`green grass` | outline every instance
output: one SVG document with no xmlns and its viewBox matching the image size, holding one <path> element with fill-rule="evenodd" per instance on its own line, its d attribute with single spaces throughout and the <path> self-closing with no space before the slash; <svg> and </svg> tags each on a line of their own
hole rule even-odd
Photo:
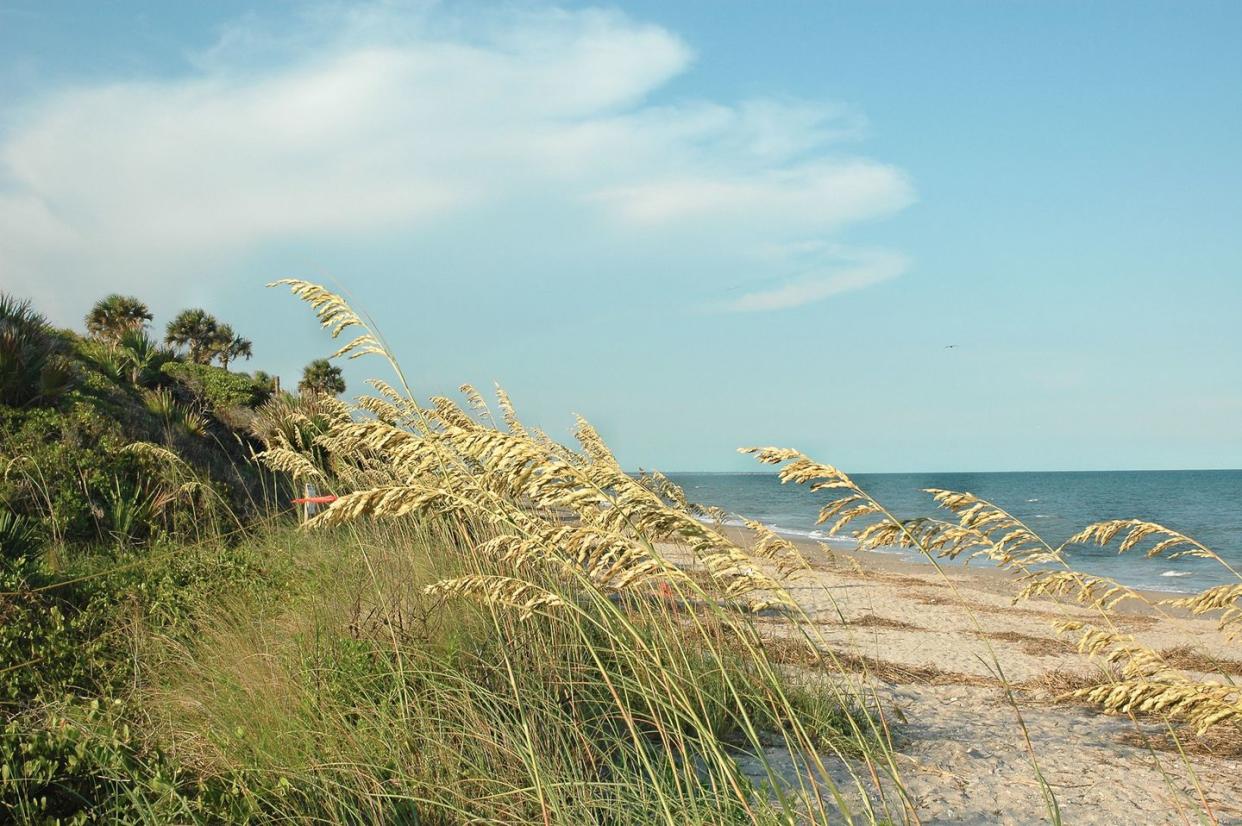
<svg viewBox="0 0 1242 826">
<path fill-rule="evenodd" d="M 618 603 L 560 589 L 577 601 L 567 613 L 537 614 L 526 621 L 474 601 L 428 596 L 424 584 L 489 565 L 463 548 L 451 526 L 402 522 L 310 533 L 281 528 L 258 533 L 240 545 L 164 549 L 130 561 L 79 559 L 75 597 L 61 608 L 74 617 L 60 642 L 93 640 L 96 666 L 90 674 L 57 679 L 54 669 L 41 672 L 47 684 L 22 686 L 26 702 L 5 733 L 15 752 L 0 790 L 0 813 L 32 822 L 57 818 L 149 822 L 459 823 L 463 822 L 646 823 L 781 822 L 781 811 L 805 807 L 789 778 L 747 779 L 733 758 L 758 752 L 758 743 L 798 752 L 795 726 L 818 748 L 859 757 L 884 750 L 858 706 L 833 687 L 778 675 L 758 661 L 728 620 L 711 612 L 672 614 L 660 600 Z"/>
</svg>

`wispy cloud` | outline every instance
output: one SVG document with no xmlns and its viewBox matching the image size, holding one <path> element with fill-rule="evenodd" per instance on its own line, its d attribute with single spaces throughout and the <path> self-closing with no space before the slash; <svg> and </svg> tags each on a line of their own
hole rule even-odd
<svg viewBox="0 0 1242 826">
<path fill-rule="evenodd" d="M 888 252 L 836 251 L 837 263 L 802 275 L 777 287 L 748 293 L 719 305 L 719 309 L 735 312 L 752 312 L 787 309 L 819 301 L 843 293 L 857 290 L 895 278 L 903 273 L 909 266 L 908 260 L 904 255 Z"/>
<path fill-rule="evenodd" d="M 635 245 L 686 233 L 686 250 L 706 236 L 742 251 L 805 237 L 828 237 L 843 227 L 896 212 L 912 201 L 912 188 L 901 170 L 875 160 L 838 154 L 841 141 L 859 137 L 863 120 L 835 105 L 783 100 L 653 102 L 658 93 L 695 59 L 686 43 L 669 31 L 605 11 L 496 12 L 484 24 L 467 24 L 443 11 L 412 13 L 379 6 L 311 16 L 294 35 L 274 36 L 250 19 L 231 26 L 214 49 L 196 56 L 194 76 L 84 85 L 33 101 L 0 142 L 0 244 L 6 285 L 55 303 L 103 280 L 131 290 L 178 290 L 176 276 L 196 255 L 243 256 L 274 243 L 396 235 L 446 222 L 503 223 L 506 215 L 528 215 L 536 202 L 551 215 L 590 216 L 577 230 L 589 252 L 591 231 Z M 894 276 L 901 267 L 886 259 L 742 297 L 733 309 L 758 310 L 792 306 Z M 510 252 L 539 255 L 539 240 Z"/>
</svg>

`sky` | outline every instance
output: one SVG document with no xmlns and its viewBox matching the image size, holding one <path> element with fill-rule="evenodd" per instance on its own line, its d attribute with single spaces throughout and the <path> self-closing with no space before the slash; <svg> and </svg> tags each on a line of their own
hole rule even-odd
<svg viewBox="0 0 1242 826">
<path fill-rule="evenodd" d="M 625 465 L 676 471 L 757 469 L 737 446 L 789 445 L 852 472 L 1242 468 L 1242 4 L 1230 2 L 891 2 L 373 3 L 167 3 L 0 0 L 0 289 L 31 299 L 54 323 L 78 327 L 92 301 L 114 290 L 141 296 L 155 312 L 157 331 L 182 307 L 203 306 L 255 343 L 251 363 L 294 383 L 303 364 L 334 349 L 302 305 L 264 283 L 285 276 L 317 280 L 345 293 L 378 325 L 421 397 L 502 383 L 527 421 L 565 439 L 579 413 L 598 427 Z M 362 360 L 345 365 L 351 394 L 384 365 Z"/>
</svg>

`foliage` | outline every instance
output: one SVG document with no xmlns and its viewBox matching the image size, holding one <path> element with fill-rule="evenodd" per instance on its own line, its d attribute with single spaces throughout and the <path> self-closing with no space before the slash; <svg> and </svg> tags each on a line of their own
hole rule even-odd
<svg viewBox="0 0 1242 826">
<path fill-rule="evenodd" d="M 88 404 L 75 404 L 66 411 L 47 409 L 16 411 L 0 407 L 0 457 L 5 472 L 0 476 L 0 506 L 21 519 L 23 525 L 39 525 L 38 535 L 56 545 L 105 543 L 110 545 L 149 541 L 164 535 L 198 536 L 220 530 L 217 506 L 227 498 L 227 488 L 188 466 L 176 454 L 154 461 L 134 451 L 135 443 L 116 419 L 103 415 Z"/>
<path fill-rule="evenodd" d="M 757 522 L 745 543 L 663 475 L 627 475 L 591 425 L 580 420 L 574 449 L 524 425 L 501 391 L 499 425 L 475 390 L 463 387 L 468 406 L 437 396 L 429 407 L 377 380 L 377 393 L 349 406 L 325 391 L 273 398 L 254 410 L 250 427 L 265 447 L 260 460 L 293 483 L 314 478 L 341 496 L 305 529 L 241 530 L 235 541 L 137 540 L 145 525 L 166 526 L 169 503 L 185 502 L 196 523 L 222 498 L 186 461 L 199 444 L 178 432 L 178 449 L 140 442 L 77 394 L 65 409 L 0 410 L 2 445 L 18 445 L 0 499 L 15 507 L 54 501 L 39 472 L 60 462 L 89 481 L 94 519 L 116 540 L 112 548 L 73 555 L 63 570 L 29 564 L 26 552 L 5 553 L 0 586 L 0 820 L 35 822 L 598 823 L 665 823 L 918 822 L 917 799 L 904 787 L 891 735 L 896 716 L 881 709 L 867 670 L 833 654 L 821 619 L 807 616 L 792 587 L 811 567 L 797 546 Z M 868 547 L 891 543 L 916 549 L 932 560 L 979 555 L 1023 576 L 1023 597 L 1071 596 L 1108 616 L 1118 600 L 1135 598 L 1115 583 L 1040 566 L 1064 564 L 1064 555 L 1003 510 L 966 493 L 931 491 L 953 519 L 899 521 L 846 474 L 789 449 L 753 450 L 788 482 L 807 485 L 826 500 L 821 517 Z M 1081 649 L 1119 667 L 1120 684 L 1078 692 L 1114 712 L 1162 714 L 1163 724 L 1227 725 L 1237 689 L 1186 675 L 1120 634 L 1079 627 Z M 1074 539 L 1134 549 L 1146 541 L 1150 553 L 1221 559 L 1191 538 L 1146 522 L 1121 520 L 1091 525 Z M 237 406 L 246 377 L 194 363 L 164 369 L 206 406 Z M 340 298 L 312 284 L 292 284 L 335 334 L 364 324 Z M 1236 629 L 1239 586 L 1172 603 Z M 169 422 L 183 402 L 178 389 L 128 390 L 146 417 Z M 19 550 L 34 540 L 25 513 L 6 521 L 0 509 L 0 540 Z M 98 445 L 133 464 L 126 473 L 83 471 Z M 1057 802 L 1032 752 L 1032 769 L 1052 822 L 1061 822 Z M 366 332 L 344 348 L 388 356 L 372 333 Z M 58 429 L 79 440 L 69 458 L 56 454 L 51 434 Z"/>
<path fill-rule="evenodd" d="M 299 391 L 305 393 L 316 393 L 336 396 L 345 392 L 346 387 L 343 377 L 341 368 L 333 365 L 326 359 L 316 359 L 305 366 L 302 377 L 299 383 Z"/>
<path fill-rule="evenodd" d="M 66 411 L 44 408 L 20 411 L 0 406 L 0 457 L 4 462 L 4 472 L 0 479 L 0 499 L 15 513 L 39 522 L 45 527 L 48 538 L 57 543 L 90 541 L 107 535 L 99 493 L 111 486 L 116 478 L 133 476 L 134 460 L 121 452 L 127 441 L 118 421 L 102 414 L 88 404 L 74 404 Z"/>
<path fill-rule="evenodd" d="M 215 530 L 217 517 L 204 513 L 205 502 L 226 498 L 233 510 L 243 507 L 257 481 L 251 469 L 240 469 L 247 447 L 244 441 L 207 439 L 213 433 L 228 433 L 197 406 L 207 403 L 164 372 L 153 373 L 155 366 L 164 363 L 175 372 L 179 363 L 140 332 L 126 333 L 117 345 L 62 335 L 64 358 L 73 360 L 74 388 L 40 404 L 16 407 L 0 404 L 0 505 L 39 527 L 40 537 L 55 546 L 79 543 L 144 543 L 161 534 L 188 530 L 195 536 Z M 170 463 L 146 467 L 127 449 L 131 444 L 153 441 L 167 447 L 190 472 L 173 489 L 193 480 L 204 485 L 195 495 L 175 494 L 164 480 Z M 224 389 L 214 397 L 227 403 L 236 398 L 248 404 L 264 397 L 249 378 L 222 372 L 222 380 L 204 382 L 207 391 Z M 228 488 L 213 479 L 230 479 Z M 132 379 L 155 387 L 146 389 Z M 235 397 L 226 392 L 237 387 Z"/>
<path fill-rule="evenodd" d="M 54 400 L 68 388 L 73 378 L 71 365 L 64 355 L 66 348 L 64 339 L 50 327 L 45 318 L 33 310 L 28 301 L 20 301 L 0 291 L 0 405 L 23 406 Z"/>
<path fill-rule="evenodd" d="M 217 331 L 216 335 L 210 346 L 213 356 L 219 359 L 222 368 L 227 369 L 230 362 L 240 358 L 250 359 L 252 355 L 252 343 L 248 340 L 236 335 L 230 325 L 222 323 Z"/>
<path fill-rule="evenodd" d="M 8 510 L 0 508 L 0 558 L 10 560 L 33 557 L 38 547 L 38 531 L 31 521 Z"/>
<path fill-rule="evenodd" d="M 137 672 L 136 647 L 148 634 L 159 633 L 166 640 L 188 640 L 194 635 L 196 610 L 230 595 L 266 593 L 274 587 L 289 593 L 293 573 L 257 541 L 247 548 L 217 545 L 157 548 L 149 555 L 84 559 L 81 567 L 57 578 L 23 578 L 0 572 L 0 612 L 6 620 L 0 624 L 0 822 L 184 822 L 204 819 L 244 823 L 255 810 L 234 794 L 235 781 L 226 777 L 215 781 L 193 776 L 140 736 L 144 711 L 131 700 Z"/>
<path fill-rule="evenodd" d="M 216 318 L 203 310 L 195 308 L 182 311 L 166 327 L 166 343 L 178 348 L 186 347 L 190 361 L 196 364 L 206 364 L 215 356 L 214 348 L 219 341 L 220 323 Z"/>
<path fill-rule="evenodd" d="M 201 400 L 212 411 L 225 411 L 237 407 L 253 408 L 265 401 L 271 393 L 268 387 L 246 374 L 234 373 L 213 365 L 181 362 L 169 362 L 162 367 L 164 374 L 175 380 L 196 398 Z"/>
<path fill-rule="evenodd" d="M 52 395 L 35 388 L 14 403 L 0 403 L 0 510 L 20 518 L 22 525 L 35 526 L 39 542 L 59 552 L 70 546 L 101 544 L 112 546 L 145 545 L 166 536 L 200 537 L 220 530 L 224 520 L 235 521 L 255 513 L 263 496 L 260 474 L 245 461 L 251 445 L 246 429 L 248 418 L 233 415 L 237 405 L 255 405 L 267 398 L 268 390 L 248 377 L 206 366 L 180 364 L 170 351 L 156 345 L 141 329 L 125 331 L 113 342 L 52 331 L 27 305 L 5 300 L 6 318 L 62 361 L 75 378 L 72 387 Z M 150 463 L 131 451 L 132 446 L 155 443 L 170 451 L 166 458 Z M 35 566 L 43 556 L 41 548 L 27 558 Z M 23 383 L 16 380 L 3 389 L 9 391 Z"/>
<path fill-rule="evenodd" d="M 262 370 L 256 370 L 252 375 L 256 384 L 268 390 L 269 393 L 275 393 L 277 388 L 277 377 L 270 374 Z"/>
<path fill-rule="evenodd" d="M 162 366 L 175 360 L 175 355 L 170 351 L 160 346 L 142 330 L 123 332 L 116 350 L 127 373 L 127 380 L 135 386 L 150 387 L 162 381 Z"/>
<path fill-rule="evenodd" d="M 167 380 L 161 369 L 163 365 L 176 360 L 176 355 L 171 351 L 159 345 L 142 330 L 129 330 L 121 332 L 116 341 L 85 341 L 80 344 L 79 351 L 92 368 L 100 372 L 112 382 L 137 387 L 154 387 Z"/>
<path fill-rule="evenodd" d="M 166 342 L 172 346 L 187 348 L 189 361 L 195 364 L 205 365 L 218 358 L 223 369 L 227 370 L 229 363 L 239 358 L 249 359 L 252 355 L 252 343 L 234 332 L 230 325 L 222 323 L 204 310 L 195 308 L 182 311 L 166 327 Z"/>
<path fill-rule="evenodd" d="M 95 304 L 85 318 L 85 325 L 90 335 L 113 344 L 119 343 L 126 334 L 142 333 L 146 325 L 153 317 L 147 305 L 135 297 L 111 294 Z"/>
<path fill-rule="evenodd" d="M 154 390 L 145 391 L 142 396 L 146 409 L 160 420 L 163 428 L 164 444 L 173 444 L 177 433 L 183 433 L 187 435 L 201 438 L 207 434 L 207 420 L 190 407 L 178 401 L 174 393 L 166 388 L 158 388 Z"/>
</svg>

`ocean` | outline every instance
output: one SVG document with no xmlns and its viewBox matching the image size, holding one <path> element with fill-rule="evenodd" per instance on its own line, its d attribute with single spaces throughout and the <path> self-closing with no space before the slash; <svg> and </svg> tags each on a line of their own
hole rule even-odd
<svg viewBox="0 0 1242 826">
<path fill-rule="evenodd" d="M 1055 546 L 1092 522 L 1115 518 L 1140 518 L 1162 523 L 1200 541 L 1236 567 L 1242 568 L 1242 470 L 1206 471 L 1024 472 L 980 473 L 858 474 L 851 477 L 899 518 L 945 515 L 922 490 L 928 488 L 968 491 L 993 502 L 1014 514 Z M 718 507 L 763 522 L 783 534 L 823 539 L 825 526 L 816 526 L 815 519 L 829 492 L 814 495 L 801 486 L 781 485 L 773 472 L 748 473 L 669 473 L 668 477 L 684 488 L 690 501 Z M 1215 561 L 1190 558 L 1176 559 L 1146 558 L 1142 551 L 1118 555 L 1115 544 L 1107 548 L 1075 546 L 1067 554 L 1076 569 L 1113 578 L 1132 587 L 1171 592 L 1190 592 L 1236 580 Z M 924 562 L 917 554 L 893 548 L 890 552 Z"/>
</svg>

